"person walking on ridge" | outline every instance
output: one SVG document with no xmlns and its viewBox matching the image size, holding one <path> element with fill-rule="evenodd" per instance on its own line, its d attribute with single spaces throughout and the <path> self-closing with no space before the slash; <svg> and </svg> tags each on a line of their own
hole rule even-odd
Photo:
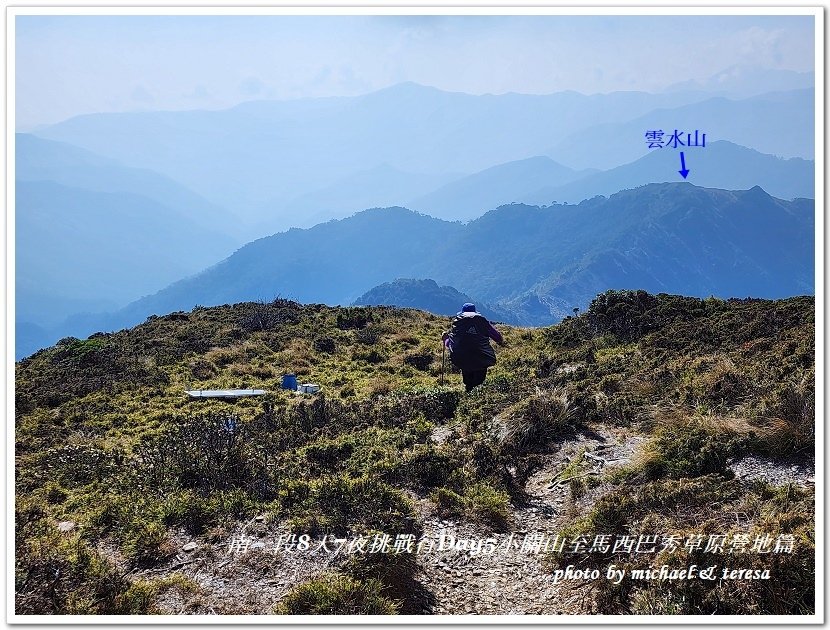
<svg viewBox="0 0 830 630">
<path fill-rule="evenodd" d="M 445 347 L 450 353 L 450 361 L 461 370 L 463 381 L 468 392 L 485 381 L 488 368 L 496 364 L 496 355 L 490 343 L 490 338 L 501 346 L 505 345 L 502 336 L 483 315 L 477 312 L 474 303 L 465 303 L 459 313 L 454 317 L 450 331 L 443 333 L 442 338 Z"/>
</svg>

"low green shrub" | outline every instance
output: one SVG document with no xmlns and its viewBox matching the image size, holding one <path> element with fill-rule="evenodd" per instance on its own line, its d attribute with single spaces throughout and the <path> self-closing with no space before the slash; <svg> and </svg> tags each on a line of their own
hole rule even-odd
<svg viewBox="0 0 830 630">
<path fill-rule="evenodd" d="M 590 583 L 588 597 L 592 604 L 590 612 L 604 614 L 807 614 L 815 609 L 814 573 L 815 569 L 814 500 L 812 491 L 789 486 L 775 488 L 763 483 L 747 484 L 715 474 L 691 479 L 650 481 L 642 485 L 623 483 L 598 500 L 590 512 L 557 533 L 568 541 L 583 540 L 588 542 L 575 552 L 572 542 L 547 555 L 546 563 L 551 571 L 571 564 L 583 569 L 596 569 L 604 574 L 610 564 L 625 570 L 625 578 L 617 585 L 603 578 Z M 643 580 L 632 577 L 632 570 L 667 566 L 673 569 L 684 569 L 694 564 L 701 568 L 716 565 L 718 577 L 724 567 L 770 572 L 770 580 L 703 580 L 699 579 Z M 685 541 L 701 537 L 705 545 L 711 534 L 731 541 L 736 534 L 745 537 L 751 547 L 758 538 L 774 540 L 781 534 L 791 535 L 795 541 L 793 551 L 786 553 L 730 552 L 729 543 L 724 553 L 706 552 L 704 546 L 685 545 Z M 677 546 L 657 544 L 652 552 L 639 554 L 610 548 L 602 554 L 590 549 L 597 535 L 624 535 L 636 541 L 642 536 L 652 540 L 671 534 L 678 542 Z M 724 520 L 723 513 L 743 514 L 748 521 Z"/>
<path fill-rule="evenodd" d="M 420 613 L 418 600 L 413 596 L 422 588 L 415 578 L 418 571 L 418 566 L 416 556 L 416 544 L 414 540 L 411 551 L 402 550 L 397 552 L 393 550 L 387 553 L 363 553 L 351 555 L 341 570 L 351 577 L 364 583 L 374 580 L 383 585 L 383 595 L 396 602 L 400 612 L 407 614 Z M 369 532 L 370 536 L 377 532 Z"/>
<path fill-rule="evenodd" d="M 510 514 L 510 501 L 507 493 L 494 488 L 486 483 L 476 483 L 467 490 L 466 497 L 470 512 L 475 519 L 492 525 L 499 529 L 505 529 L 508 523 Z"/>
<path fill-rule="evenodd" d="M 370 579 L 364 582 L 341 574 L 324 574 L 324 575 L 294 588 L 281 600 L 274 610 L 275 614 L 296 615 L 393 615 L 398 613 L 400 604 L 383 595 L 383 586 L 378 580 Z"/>
<path fill-rule="evenodd" d="M 460 517 L 464 515 L 466 511 L 467 503 L 464 497 L 452 490 L 447 488 L 440 488 L 431 494 L 431 498 L 438 508 L 439 514 L 445 517 Z"/>
<path fill-rule="evenodd" d="M 488 524 L 500 530 L 506 528 L 509 520 L 510 510 L 509 496 L 506 492 L 497 489 L 486 483 L 475 483 L 466 488 L 463 495 L 448 488 L 439 488 L 431 494 L 431 498 L 436 505 L 439 513 L 442 517 L 467 518 Z"/>
<path fill-rule="evenodd" d="M 573 429 L 572 420 L 574 415 L 567 395 L 564 390 L 556 389 L 551 391 L 538 390 L 522 401 L 514 408 L 506 422 L 506 433 L 503 439 L 503 443 L 510 446 L 515 452 L 522 453 L 541 448 L 551 441 L 562 436 Z"/>
<path fill-rule="evenodd" d="M 729 459 L 743 453 L 746 447 L 746 437 L 723 430 L 714 430 L 705 424 L 702 419 L 691 416 L 684 416 L 683 412 L 678 411 L 659 415 L 655 436 L 648 446 L 640 462 L 641 469 L 645 478 L 651 480 L 665 478 L 676 479 L 698 477 L 713 473 L 726 474 Z"/>
<path fill-rule="evenodd" d="M 55 531 L 37 535 L 28 535 L 26 541 L 16 545 L 15 564 L 15 613 L 23 615 L 31 614 L 96 615 L 146 614 L 152 611 L 152 596 L 134 587 L 113 564 L 79 538 L 60 538 Z"/>
</svg>

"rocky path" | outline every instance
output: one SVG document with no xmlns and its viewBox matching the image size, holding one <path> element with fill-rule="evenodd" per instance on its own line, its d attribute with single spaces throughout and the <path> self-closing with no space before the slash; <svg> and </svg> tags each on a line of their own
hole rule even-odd
<svg viewBox="0 0 830 630">
<path fill-rule="evenodd" d="M 580 435 L 551 454 L 543 468 L 533 474 L 526 485 L 526 503 L 513 511 L 510 531 L 499 533 L 475 524 L 430 518 L 424 519 L 424 536 L 444 542 L 431 552 L 419 554 L 420 580 L 435 596 L 432 612 L 436 614 L 487 614 L 510 615 L 533 614 L 574 614 L 579 612 L 579 594 L 567 593 L 552 581 L 549 571 L 544 568 L 545 544 L 581 510 L 582 501 L 573 501 L 567 475 L 560 474 L 570 467 L 578 475 L 599 474 L 603 467 L 627 464 L 641 439 L 621 432 L 603 432 L 590 435 Z M 476 548 L 475 542 L 482 542 L 481 548 Z"/>
<path fill-rule="evenodd" d="M 795 460 L 775 461 L 754 456 L 748 456 L 730 463 L 730 467 L 735 474 L 737 478 L 748 480 L 762 480 L 773 485 L 784 485 L 790 483 L 797 485 L 806 486 L 815 484 L 815 463 L 812 458 Z"/>
</svg>

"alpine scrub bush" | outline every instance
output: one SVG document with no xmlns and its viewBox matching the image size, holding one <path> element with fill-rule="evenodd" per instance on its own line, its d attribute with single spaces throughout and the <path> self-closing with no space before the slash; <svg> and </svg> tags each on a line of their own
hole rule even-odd
<svg viewBox="0 0 830 630">
<path fill-rule="evenodd" d="M 467 503 L 464 497 L 449 488 L 438 488 L 431 496 L 432 501 L 436 504 L 439 514 L 444 517 L 460 517 L 465 514 Z"/>
<path fill-rule="evenodd" d="M 683 298 L 676 296 L 656 296 L 640 291 L 609 291 L 599 295 L 593 300 L 584 315 L 589 328 L 594 335 L 605 333 L 609 333 L 621 341 L 630 342 L 673 321 L 689 318 L 701 310 L 702 301 L 694 298 Z"/>
<path fill-rule="evenodd" d="M 152 597 L 138 597 L 136 591 L 120 571 L 85 541 L 76 536 L 68 538 L 59 535 L 52 525 L 45 523 L 42 517 L 31 520 L 24 517 L 18 520 L 15 553 L 15 612 L 22 615 L 31 614 L 147 614 L 152 608 Z"/>
<path fill-rule="evenodd" d="M 681 402 L 692 404 L 704 402 L 715 409 L 731 409 L 735 407 L 750 394 L 751 382 L 729 357 L 715 355 L 700 357 L 691 361 L 684 380 L 683 391 Z"/>
<path fill-rule="evenodd" d="M 337 347 L 337 343 L 333 337 L 324 335 L 317 337 L 314 341 L 314 347 L 317 351 L 331 354 L 335 352 Z"/>
<path fill-rule="evenodd" d="M 246 452 L 249 446 L 245 439 L 246 432 L 239 417 L 232 414 L 206 414 L 187 418 L 165 429 L 160 436 L 147 442 L 138 451 L 139 464 L 146 470 L 147 478 L 155 486 L 173 485 L 204 490 L 223 490 L 233 487 L 250 487 L 257 476 L 257 472 Z"/>
<path fill-rule="evenodd" d="M 287 321 L 283 311 L 266 305 L 260 305 L 254 311 L 246 315 L 240 319 L 238 325 L 241 330 L 248 333 L 273 330 L 282 323 Z"/>
<path fill-rule="evenodd" d="M 571 422 L 574 416 L 566 391 L 558 388 L 546 391 L 538 389 L 518 404 L 512 411 L 506 422 L 506 432 L 502 442 L 518 452 L 525 452 L 543 447 L 550 441 L 562 437 L 573 429 Z"/>
<path fill-rule="evenodd" d="M 390 390 L 387 395 L 381 403 L 385 413 L 392 417 L 397 416 L 409 419 L 420 413 L 428 421 L 437 423 L 452 419 L 461 399 L 461 394 L 459 390 L 446 387 L 408 387 Z"/>
<path fill-rule="evenodd" d="M 641 466 L 644 477 L 649 480 L 667 478 L 677 479 L 697 477 L 713 473 L 726 474 L 728 459 L 744 452 L 742 438 L 724 433 L 713 433 L 692 419 L 686 423 L 670 425 L 659 429 L 657 435 L 648 447 L 641 462 Z"/>
<path fill-rule="evenodd" d="M 340 474 L 320 477 L 307 482 L 298 482 L 286 485 L 280 492 L 279 502 L 281 515 L 294 517 L 317 525 L 316 530 L 309 533 L 330 533 L 346 536 L 349 532 L 368 528 L 385 532 L 404 533 L 413 533 L 417 531 L 416 521 L 411 501 L 399 490 L 376 478 L 365 476 L 353 478 Z"/>
<path fill-rule="evenodd" d="M 198 535 L 203 533 L 228 515 L 230 506 L 221 492 L 215 492 L 206 497 L 191 489 L 166 492 L 159 500 L 157 507 L 157 513 L 164 524 L 168 526 L 182 526 L 189 534 Z M 240 516 L 246 516 L 254 511 L 253 504 L 248 509 L 236 512 Z"/>
<path fill-rule="evenodd" d="M 400 613 L 407 614 L 421 613 L 413 597 L 414 593 L 423 589 L 416 579 L 418 568 L 416 557 L 416 545 L 410 551 L 402 550 L 377 553 L 360 553 L 351 555 L 341 569 L 343 573 L 363 583 L 374 580 L 381 584 L 383 595 L 392 600 Z M 370 531 L 366 535 L 370 537 L 383 533 Z"/>
<path fill-rule="evenodd" d="M 679 581 L 673 584 L 659 581 L 651 591 L 655 597 L 633 598 L 632 612 L 643 615 L 656 598 L 672 603 L 671 608 L 678 614 L 742 614 L 793 615 L 807 614 L 815 608 L 814 576 L 815 564 L 814 526 L 812 522 L 813 502 L 812 492 L 801 490 L 790 485 L 774 488 L 760 482 L 754 485 L 733 504 L 736 508 L 754 516 L 754 522 L 744 529 L 733 525 L 725 531 L 719 523 L 720 530 L 710 527 L 712 533 L 744 534 L 751 541 L 768 537 L 774 540 L 778 534 L 792 535 L 795 540 L 793 551 L 786 553 L 745 553 L 729 557 L 682 550 L 660 554 L 655 562 L 686 566 L 692 563 L 700 564 L 718 562 L 719 573 L 724 567 L 744 569 L 761 573 L 768 571 L 770 580 L 755 580 Z"/>
<path fill-rule="evenodd" d="M 421 371 L 428 371 L 434 360 L 434 356 L 431 352 L 424 350 L 425 351 L 411 353 L 404 355 L 403 360 L 405 364 L 410 365 Z"/>
<path fill-rule="evenodd" d="M 355 340 L 366 346 L 373 346 L 379 343 L 383 336 L 381 330 L 378 326 L 370 325 L 366 325 L 366 326 L 358 328 L 355 333 Z"/>
<path fill-rule="evenodd" d="M 641 486 L 626 481 L 599 499 L 589 513 L 558 533 L 571 541 L 581 536 L 590 543 L 576 554 L 567 547 L 547 555 L 546 562 L 551 571 L 569 564 L 605 571 L 610 564 L 625 570 L 625 578 L 618 584 L 603 579 L 591 582 L 590 612 L 608 614 L 801 614 L 814 609 L 814 583 L 815 559 L 812 491 L 787 486 L 775 489 L 763 483 L 746 484 L 715 474 L 691 479 L 650 481 Z M 634 554 L 626 552 L 590 553 L 587 549 L 597 534 L 625 534 L 637 540 L 639 536 L 672 535 L 681 540 L 701 534 L 705 540 L 711 534 L 725 536 L 730 541 L 736 533 L 751 540 L 768 534 L 773 541 L 780 534 L 793 535 L 796 540 L 793 553 L 712 553 L 706 553 L 703 548 L 657 546 L 654 553 Z M 631 571 L 660 567 L 685 568 L 694 564 L 701 568 L 717 564 L 719 578 L 723 567 L 770 571 L 770 580 L 643 580 L 633 578 Z M 742 513 L 751 520 L 737 522 L 728 514 Z"/>
<path fill-rule="evenodd" d="M 508 494 L 504 491 L 496 489 L 487 483 L 480 482 L 473 485 L 467 489 L 466 494 L 467 509 L 474 519 L 491 525 L 502 531 L 507 528 L 510 518 L 510 502 Z"/>
<path fill-rule="evenodd" d="M 130 532 L 125 547 L 125 551 L 130 558 L 141 565 L 152 565 L 168 557 L 172 556 L 175 552 L 175 547 L 169 542 L 166 529 L 163 524 L 157 521 L 141 521 L 136 524 L 135 529 Z"/>
<path fill-rule="evenodd" d="M 552 453 L 585 432 L 603 430 L 647 437 L 643 456 L 618 473 L 584 479 L 580 461 L 563 477 L 571 487 L 575 519 L 562 533 L 686 534 L 717 532 L 796 534 L 796 552 L 774 558 L 747 558 L 747 567 L 771 566 L 781 580 L 702 587 L 687 584 L 599 583 L 579 592 L 595 611 L 612 613 L 809 612 L 816 606 L 809 582 L 814 572 L 813 498 L 809 491 L 771 489 L 730 479 L 730 459 L 746 454 L 799 457 L 814 449 L 814 299 L 722 301 L 632 292 L 603 293 L 588 310 L 542 330 L 522 331 L 499 325 L 508 342 L 484 384 L 467 394 L 448 361 L 441 386 L 440 339 L 450 320 L 409 309 L 243 303 L 154 317 L 133 329 L 82 339 L 69 338 L 16 364 L 16 607 L 29 613 L 78 612 L 151 612 L 164 583 L 126 579 L 95 549 L 103 539 L 118 546 L 128 571 L 163 567 L 174 528 L 206 538 L 259 514 L 298 533 L 352 535 L 372 531 L 419 534 L 424 502 L 440 515 L 494 529 L 510 528 L 513 506 L 526 497 L 526 481 Z M 412 554 L 378 554 L 359 558 L 294 590 L 279 606 L 291 614 L 379 611 L 418 612 L 428 594 L 413 572 Z M 265 388 L 268 396 L 234 401 L 187 400 L 184 388 Z M 301 395 L 279 389 L 282 373 L 321 384 L 321 394 Z M 628 566 L 630 555 L 554 558 L 555 562 Z M 54 523 L 73 520 L 82 536 L 58 535 Z M 662 555 L 648 560 L 698 562 L 697 555 Z"/>
<path fill-rule="evenodd" d="M 122 597 L 123 607 L 127 610 L 136 612 L 131 614 L 155 614 L 160 612 L 156 602 L 159 597 L 171 591 L 176 592 L 183 600 L 187 601 L 187 610 L 198 609 L 201 589 L 197 583 L 178 572 L 168 577 L 153 579 L 139 579 L 132 582 Z"/>
<path fill-rule="evenodd" d="M 388 475 L 389 479 L 401 485 L 417 489 L 428 489 L 444 484 L 454 470 L 458 469 L 462 463 L 457 453 L 446 447 L 439 447 L 432 444 L 415 444 L 411 450 L 406 452 L 403 458 Z"/>
<path fill-rule="evenodd" d="M 442 517 L 465 518 L 469 520 L 483 523 L 502 531 L 506 529 L 509 523 L 511 506 L 509 496 L 505 491 L 500 490 L 485 482 L 473 484 L 465 488 L 462 495 L 449 488 L 443 487 L 436 490 L 431 494 L 431 498 L 438 512 Z"/>
<path fill-rule="evenodd" d="M 392 615 L 399 613 L 400 604 L 383 595 L 383 584 L 374 578 L 363 582 L 341 574 L 329 573 L 296 587 L 284 597 L 274 609 L 274 614 L 297 615 Z"/>
<path fill-rule="evenodd" d="M 336 314 L 336 327 L 342 330 L 357 329 L 357 330 L 365 328 L 370 322 L 374 321 L 373 310 L 365 307 L 348 307 L 339 309 Z"/>
<path fill-rule="evenodd" d="M 769 395 L 764 402 L 767 409 L 762 416 L 756 419 L 757 437 L 755 444 L 758 451 L 780 457 L 794 454 L 814 452 L 815 446 L 815 395 L 813 379 L 805 376 L 799 383 L 786 383 L 780 390 Z"/>
</svg>

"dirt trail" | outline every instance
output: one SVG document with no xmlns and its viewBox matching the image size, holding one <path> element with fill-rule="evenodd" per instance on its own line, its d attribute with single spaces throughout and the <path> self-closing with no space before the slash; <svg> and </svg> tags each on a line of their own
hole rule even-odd
<svg viewBox="0 0 830 630">
<path fill-rule="evenodd" d="M 552 453 L 542 468 L 531 475 L 526 485 L 527 500 L 524 505 L 514 508 L 510 533 L 496 533 L 479 525 L 431 518 L 424 521 L 424 534 L 434 538 L 452 535 L 457 539 L 492 539 L 495 549 L 491 554 L 465 550 L 441 551 L 419 555 L 420 581 L 435 595 L 433 613 L 438 614 L 562 614 L 579 612 L 579 594 L 567 593 L 552 581 L 550 571 L 543 567 L 544 546 L 580 509 L 581 501 L 574 503 L 567 480 L 556 477 L 576 458 L 583 458 L 580 469 L 598 472 L 605 466 L 620 465 L 629 462 L 634 449 L 643 439 L 621 433 L 601 432 L 594 434 L 581 434 Z"/>
</svg>

